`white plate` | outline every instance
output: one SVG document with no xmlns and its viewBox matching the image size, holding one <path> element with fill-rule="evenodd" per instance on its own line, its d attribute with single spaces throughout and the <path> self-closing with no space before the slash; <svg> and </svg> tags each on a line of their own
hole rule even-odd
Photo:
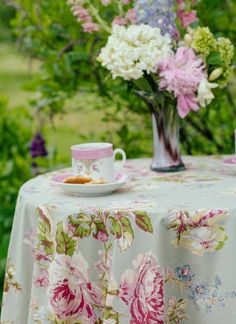
<svg viewBox="0 0 236 324">
<path fill-rule="evenodd" d="M 64 183 L 63 180 L 68 177 L 72 177 L 72 174 L 60 174 L 62 175 L 58 175 L 51 178 L 51 183 L 62 189 L 64 191 L 70 194 L 81 196 L 91 197 L 98 196 L 102 196 L 110 194 L 121 187 L 128 181 L 129 178 L 130 177 L 124 174 L 119 174 L 116 176 L 116 180 L 113 182 L 102 184 L 72 184 Z"/>
</svg>

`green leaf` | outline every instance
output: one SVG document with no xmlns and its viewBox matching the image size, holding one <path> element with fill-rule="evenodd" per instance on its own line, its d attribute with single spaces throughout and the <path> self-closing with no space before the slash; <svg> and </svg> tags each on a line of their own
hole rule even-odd
<svg viewBox="0 0 236 324">
<path fill-rule="evenodd" d="M 151 220 L 148 215 L 147 212 L 143 211 L 136 211 L 134 212 L 135 216 L 135 221 L 138 227 L 142 230 L 146 232 L 153 233 L 153 229 L 152 225 Z"/>
<path fill-rule="evenodd" d="M 75 228 L 74 235 L 74 236 L 79 237 L 82 239 L 91 235 L 91 229 L 92 221 L 91 216 L 88 215 L 80 212 L 75 220 L 72 216 L 69 216 L 69 223 Z"/>
<path fill-rule="evenodd" d="M 89 237 L 91 233 L 91 228 L 89 224 L 87 223 L 81 223 L 81 224 L 77 226 L 75 231 L 74 235 L 82 239 L 86 237 Z"/>
<path fill-rule="evenodd" d="M 93 222 L 93 226 L 95 229 L 94 233 L 93 234 L 93 235 L 96 239 L 99 232 L 103 232 L 107 234 L 107 238 L 109 234 L 108 233 L 106 227 L 103 222 L 102 222 L 98 220 L 94 220 Z"/>
<path fill-rule="evenodd" d="M 43 246 L 44 250 L 47 255 L 50 255 L 54 253 L 54 246 L 51 234 L 51 225 L 49 220 L 38 208 L 39 216 L 40 221 L 39 219 L 37 230 L 37 237 L 39 241 L 39 246 Z"/>
<path fill-rule="evenodd" d="M 132 227 L 130 222 L 128 218 L 126 217 L 120 217 L 119 220 L 122 230 L 122 234 L 120 239 L 118 240 L 118 244 L 122 251 L 124 251 L 129 248 L 132 244 L 134 239 L 134 235 Z"/>
<path fill-rule="evenodd" d="M 108 320 L 110 319 L 115 320 L 116 323 L 119 323 L 119 314 L 110 307 L 106 307 L 102 315 L 102 319 L 104 320 Z"/>
<path fill-rule="evenodd" d="M 207 57 L 206 62 L 208 63 L 206 64 L 213 65 L 218 65 L 216 66 L 220 65 L 219 66 L 223 65 L 223 61 L 221 60 L 220 53 L 218 52 L 211 52 Z"/>
<path fill-rule="evenodd" d="M 224 247 L 225 243 L 223 242 L 219 242 L 219 243 L 216 247 L 215 249 L 216 251 L 222 249 Z"/>
<path fill-rule="evenodd" d="M 152 92 L 152 89 L 148 81 L 143 77 L 141 78 L 136 80 L 132 80 L 132 81 L 138 89 L 143 91 Z"/>
<path fill-rule="evenodd" d="M 66 233 L 63 228 L 63 223 L 62 221 L 57 224 L 56 238 L 57 246 L 56 251 L 58 252 L 56 253 L 72 256 L 74 253 L 76 248 L 77 242 L 76 240 L 75 240 Z"/>
<path fill-rule="evenodd" d="M 110 230 L 111 234 L 115 236 L 117 240 L 118 239 L 121 238 L 122 234 L 122 229 L 121 225 L 118 220 L 117 221 L 114 217 L 110 216 L 112 217 L 109 217 L 109 219 L 111 222 Z"/>
</svg>

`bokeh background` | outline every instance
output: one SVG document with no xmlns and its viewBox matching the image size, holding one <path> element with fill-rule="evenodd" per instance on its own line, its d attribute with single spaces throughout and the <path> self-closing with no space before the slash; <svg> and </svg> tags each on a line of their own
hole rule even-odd
<svg viewBox="0 0 236 324">
<path fill-rule="evenodd" d="M 0 5 L 0 184 L 0 297 L 1 295 L 7 251 L 17 195 L 20 186 L 33 175 L 70 165 L 70 145 L 87 141 L 110 141 L 126 150 L 129 158 L 150 157 L 152 153 L 152 132 L 150 116 L 145 106 L 138 100 L 121 80 L 112 81 L 105 71 L 100 67 L 96 60 L 99 49 L 106 40 L 99 35 L 84 34 L 69 9 L 66 0 L 1 0 Z M 229 154 L 234 152 L 234 143 L 233 132 L 236 127 L 236 78 L 234 75 L 227 89 L 219 92 L 217 99 L 210 106 L 196 114 L 192 114 L 185 120 L 181 121 L 181 149 L 183 154 Z M 236 45 L 236 0 L 202 0 L 198 6 L 198 14 L 202 25 L 208 25 L 215 34 L 229 37 Z"/>
</svg>

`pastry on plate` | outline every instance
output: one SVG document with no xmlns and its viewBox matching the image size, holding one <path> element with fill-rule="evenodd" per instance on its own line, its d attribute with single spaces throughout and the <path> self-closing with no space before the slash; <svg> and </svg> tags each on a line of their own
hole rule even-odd
<svg viewBox="0 0 236 324">
<path fill-rule="evenodd" d="M 70 184 L 83 184 L 90 183 L 92 180 L 92 178 L 84 176 L 74 176 L 66 178 L 62 181 L 65 183 Z"/>
<path fill-rule="evenodd" d="M 104 184 L 108 182 L 104 179 L 102 178 L 98 179 L 94 179 L 91 181 L 86 184 Z"/>
</svg>

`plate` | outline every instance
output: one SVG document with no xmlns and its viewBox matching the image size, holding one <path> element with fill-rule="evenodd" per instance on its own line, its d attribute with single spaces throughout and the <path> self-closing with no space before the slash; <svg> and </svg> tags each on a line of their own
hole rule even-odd
<svg viewBox="0 0 236 324">
<path fill-rule="evenodd" d="M 115 182 L 111 182 L 103 184 L 72 184 L 64 183 L 63 181 L 65 178 L 73 176 L 70 172 L 70 174 L 66 173 L 68 174 L 63 174 L 55 176 L 51 178 L 51 183 L 56 186 L 60 188 L 67 193 L 79 196 L 91 197 L 98 196 L 102 196 L 110 194 L 115 191 L 121 187 L 129 180 L 129 176 L 124 174 L 117 174 Z"/>
<path fill-rule="evenodd" d="M 236 168 L 236 156 L 232 156 L 234 157 L 230 157 L 223 160 L 223 163 L 225 166 L 234 167 Z"/>
</svg>

